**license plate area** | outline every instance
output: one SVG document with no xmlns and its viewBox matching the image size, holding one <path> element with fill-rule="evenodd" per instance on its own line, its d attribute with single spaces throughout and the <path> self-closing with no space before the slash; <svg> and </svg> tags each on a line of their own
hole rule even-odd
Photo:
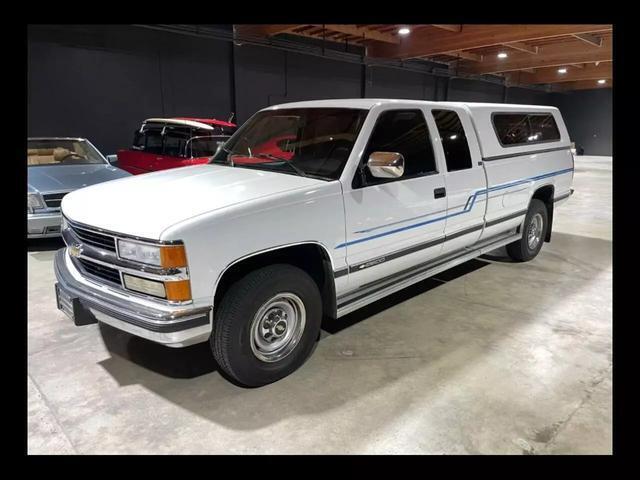
<svg viewBox="0 0 640 480">
<path fill-rule="evenodd" d="M 67 315 L 71 319 L 72 319 L 75 325 L 79 326 L 97 323 L 97 319 L 83 306 L 77 297 L 73 297 L 70 295 L 56 283 L 55 285 L 57 308 Z"/>
</svg>

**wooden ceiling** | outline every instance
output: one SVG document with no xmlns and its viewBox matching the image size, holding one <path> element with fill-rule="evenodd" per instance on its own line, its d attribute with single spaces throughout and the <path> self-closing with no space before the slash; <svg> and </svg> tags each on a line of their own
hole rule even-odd
<svg viewBox="0 0 640 480">
<path fill-rule="evenodd" d="M 367 57 L 393 59 L 422 59 L 445 64 L 454 73 L 462 76 L 491 74 L 504 77 L 507 85 L 552 85 L 552 90 L 561 91 L 595 88 L 611 88 L 613 83 L 612 66 L 612 25 L 553 24 L 501 25 L 460 24 L 454 25 L 414 24 L 410 25 L 386 24 L 299 24 L 258 25 L 234 25 L 237 36 L 271 37 L 284 34 L 325 40 L 324 41 L 363 46 Z M 410 34 L 399 35 L 400 28 L 409 28 Z"/>
</svg>

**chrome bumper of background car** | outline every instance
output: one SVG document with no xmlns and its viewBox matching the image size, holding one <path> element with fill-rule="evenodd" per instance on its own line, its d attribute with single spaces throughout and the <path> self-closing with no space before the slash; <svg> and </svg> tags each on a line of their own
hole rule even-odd
<svg viewBox="0 0 640 480">
<path fill-rule="evenodd" d="M 51 212 L 27 214 L 27 234 L 28 238 L 38 238 L 57 237 L 61 235 L 60 229 L 62 217 L 60 210 L 56 212 Z"/>
<path fill-rule="evenodd" d="M 54 269 L 57 280 L 56 288 L 62 291 L 65 298 L 71 299 L 71 303 L 81 308 L 96 320 L 77 324 L 102 322 L 137 336 L 172 347 L 182 347 L 207 340 L 211 330 L 210 321 L 211 307 L 183 307 L 167 306 L 167 308 L 153 307 L 136 302 L 133 298 L 129 300 L 123 299 L 122 293 L 110 293 L 108 288 L 91 287 L 77 280 L 70 270 L 73 266 L 67 259 L 67 248 L 57 251 L 54 261 Z M 58 308 L 64 311 L 68 304 L 63 304 L 58 298 Z"/>
</svg>

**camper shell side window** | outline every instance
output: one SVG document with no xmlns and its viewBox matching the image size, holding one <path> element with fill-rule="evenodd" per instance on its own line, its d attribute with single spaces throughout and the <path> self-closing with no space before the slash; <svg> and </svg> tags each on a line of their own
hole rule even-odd
<svg viewBox="0 0 640 480">
<path fill-rule="evenodd" d="M 561 137 L 555 118 L 551 112 L 492 112 L 491 117 L 492 125 L 499 142 L 502 147 L 512 147 L 535 144 L 559 141 Z"/>
</svg>

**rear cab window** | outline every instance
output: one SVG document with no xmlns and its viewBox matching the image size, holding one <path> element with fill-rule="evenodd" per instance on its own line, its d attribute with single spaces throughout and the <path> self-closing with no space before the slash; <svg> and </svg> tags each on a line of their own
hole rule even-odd
<svg viewBox="0 0 640 480">
<path fill-rule="evenodd" d="M 438 131 L 444 153 L 448 172 L 469 169 L 472 167 L 472 160 L 468 142 L 465 131 L 458 113 L 452 110 L 442 110 L 434 109 L 432 112 Z"/>
</svg>

